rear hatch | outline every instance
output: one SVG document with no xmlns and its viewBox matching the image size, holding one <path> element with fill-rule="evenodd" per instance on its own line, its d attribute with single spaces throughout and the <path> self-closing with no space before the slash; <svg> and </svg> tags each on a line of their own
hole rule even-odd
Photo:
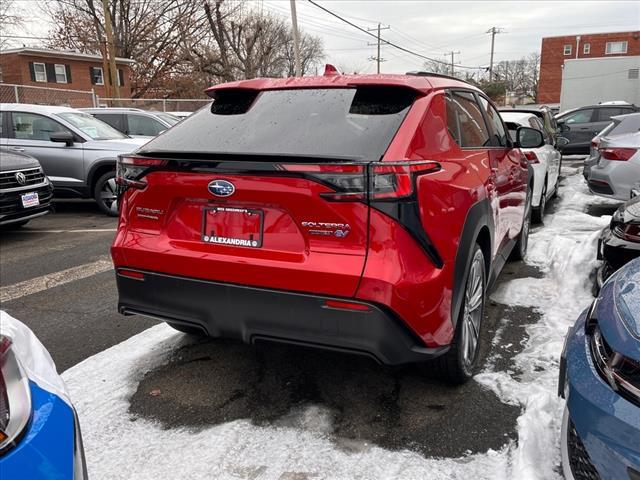
<svg viewBox="0 0 640 480">
<path fill-rule="evenodd" d="M 372 190 L 383 196 L 406 188 L 403 175 L 407 166 L 388 166 L 386 171 L 374 172 L 399 128 L 416 96 L 416 91 L 395 87 L 366 87 L 362 88 L 263 90 L 219 90 L 212 106 L 201 110 L 148 144 L 134 157 L 121 157 L 118 168 L 119 182 L 129 189 L 123 203 L 126 238 L 119 242 L 127 266 L 194 278 L 292 291 L 309 292 L 346 297 L 354 295 L 365 264 L 368 245 L 368 200 Z"/>
</svg>

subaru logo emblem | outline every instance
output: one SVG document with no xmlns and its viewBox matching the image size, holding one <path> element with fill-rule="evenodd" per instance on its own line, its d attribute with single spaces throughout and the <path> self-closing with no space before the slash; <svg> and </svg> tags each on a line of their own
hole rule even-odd
<svg viewBox="0 0 640 480">
<path fill-rule="evenodd" d="M 15 174 L 15 178 L 17 182 L 21 185 L 25 185 L 27 180 L 25 174 L 22 172 L 18 172 Z"/>
<path fill-rule="evenodd" d="M 220 197 L 227 197 L 231 195 L 235 192 L 235 186 L 231 182 L 224 180 L 219 179 L 211 181 L 208 185 L 208 190 L 214 195 Z"/>
</svg>

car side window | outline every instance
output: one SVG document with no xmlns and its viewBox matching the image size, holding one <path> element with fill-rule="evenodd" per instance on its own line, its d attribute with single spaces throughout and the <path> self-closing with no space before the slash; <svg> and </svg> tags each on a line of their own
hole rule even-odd
<svg viewBox="0 0 640 480">
<path fill-rule="evenodd" d="M 73 135 L 73 132 L 56 121 L 44 116 L 37 114 L 17 112 L 11 112 L 13 137 L 17 139 L 32 140 L 42 140 L 49 141 L 51 133 L 58 132 L 65 132 Z"/>
<path fill-rule="evenodd" d="M 489 143 L 489 135 L 479 106 L 477 103 L 473 94 L 469 92 L 459 91 L 451 91 L 445 96 L 446 102 L 447 118 L 448 130 L 458 145 L 467 148 L 479 148 L 486 147 Z"/>
<path fill-rule="evenodd" d="M 110 125 L 110 126 L 123 133 L 125 133 L 124 115 L 120 114 L 115 114 L 100 113 L 96 114 L 93 114 L 94 117 Z"/>
<path fill-rule="evenodd" d="M 491 140 L 491 146 L 498 147 L 507 147 L 507 134 L 501 118 L 497 111 L 489 102 L 486 98 L 479 96 L 481 106 L 486 114 L 488 120 L 488 124 Z"/>
<path fill-rule="evenodd" d="M 598 109 L 598 121 L 610 121 L 610 117 L 623 114 L 628 112 L 621 108 L 617 107 L 609 107 L 603 108 Z"/>
<path fill-rule="evenodd" d="M 151 136 L 155 136 L 168 128 L 158 121 L 151 117 L 141 115 L 131 114 L 127 115 L 128 125 L 128 135 Z"/>
<path fill-rule="evenodd" d="M 571 114 L 567 115 L 564 119 L 566 124 L 578 124 L 587 123 L 591 122 L 594 110 L 592 109 L 583 109 L 585 110 L 580 110 Z"/>
</svg>

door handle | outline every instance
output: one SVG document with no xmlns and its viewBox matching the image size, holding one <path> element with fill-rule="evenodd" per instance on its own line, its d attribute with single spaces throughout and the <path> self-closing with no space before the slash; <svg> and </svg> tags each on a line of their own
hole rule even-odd
<svg viewBox="0 0 640 480">
<path fill-rule="evenodd" d="M 25 150 L 24 148 L 18 147 L 9 147 L 10 150 L 18 152 L 24 152 Z"/>
</svg>

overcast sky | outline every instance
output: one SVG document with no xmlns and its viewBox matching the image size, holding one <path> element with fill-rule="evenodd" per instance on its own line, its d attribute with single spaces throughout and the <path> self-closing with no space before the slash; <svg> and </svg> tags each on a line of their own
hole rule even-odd
<svg viewBox="0 0 640 480">
<path fill-rule="evenodd" d="M 601 2 L 577 1 L 534 2 L 514 1 L 441 2 L 372 0 L 368 1 L 314 0 L 319 4 L 365 29 L 377 27 L 378 21 L 390 29 L 382 31 L 382 38 L 429 57 L 450 61 L 450 55 L 445 56 L 445 52 L 460 51 L 455 57 L 456 62 L 466 66 L 487 66 L 489 62 L 491 36 L 485 32 L 493 26 L 502 28 L 504 32 L 496 36 L 495 61 L 518 59 L 533 52 L 540 52 L 541 37 L 569 34 L 640 30 L 640 1 L 609 1 Z M 328 62 L 340 67 L 365 73 L 375 73 L 375 62 L 367 59 L 376 55 L 376 47 L 368 44 L 376 40 L 303 0 L 296 0 L 300 28 L 323 39 Z M 421 68 L 424 62 L 420 58 L 385 45 L 382 49 L 382 72 L 400 73 Z M 23 35 L 45 36 L 51 25 L 32 0 L 17 0 L 17 6 L 28 13 L 28 22 L 23 30 Z M 290 19 L 290 0 L 250 0 L 256 7 Z M 43 41 L 20 39 L 18 44 L 34 45 Z"/>
<path fill-rule="evenodd" d="M 466 66 L 485 66 L 489 64 L 491 36 L 485 32 L 493 26 L 504 28 L 504 33 L 495 36 L 495 61 L 518 59 L 530 53 L 540 51 L 542 37 L 569 34 L 640 30 L 640 2 L 619 2 L 557 1 L 553 2 L 495 1 L 462 2 L 384 1 L 315 0 L 316 2 L 364 28 L 375 28 L 379 22 L 391 29 L 382 31 L 382 37 L 405 48 L 436 59 L 450 61 L 450 54 L 445 57 L 444 52 L 460 51 L 455 60 Z M 376 40 L 326 13 L 304 0 L 297 0 L 299 25 L 304 31 L 322 37 L 327 55 L 327 62 L 364 72 L 375 72 L 375 63 L 367 58 L 376 55 L 376 47 L 366 45 Z M 421 68 L 423 62 L 420 58 L 390 47 L 383 47 L 381 57 L 387 60 L 381 65 L 382 72 L 400 73 Z M 289 16 L 289 0 L 263 0 L 263 9 Z"/>
</svg>

